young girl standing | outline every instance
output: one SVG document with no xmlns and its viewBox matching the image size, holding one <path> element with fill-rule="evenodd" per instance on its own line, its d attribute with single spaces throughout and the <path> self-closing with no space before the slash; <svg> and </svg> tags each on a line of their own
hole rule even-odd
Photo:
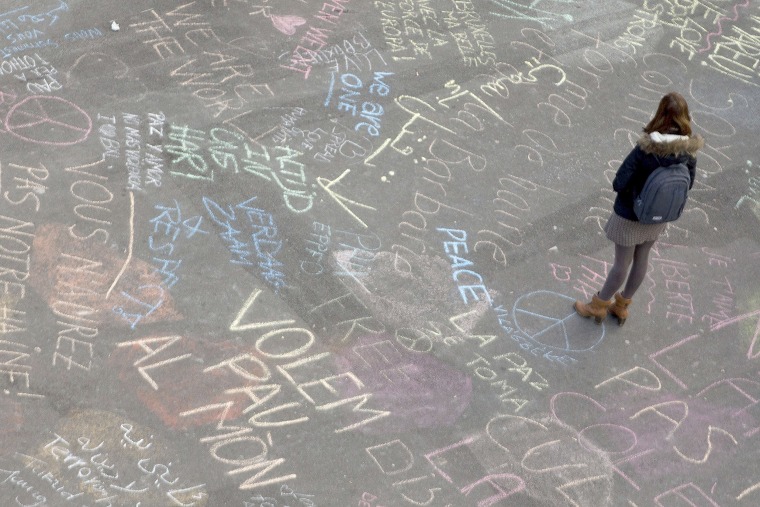
<svg viewBox="0 0 760 507">
<path fill-rule="evenodd" d="M 574 305 L 576 312 L 584 317 L 593 317 L 599 325 L 609 312 L 616 317 L 622 327 L 628 317 L 628 308 L 635 293 L 645 278 L 650 250 L 668 223 L 644 224 L 639 222 L 633 209 L 634 201 L 641 191 L 649 175 L 658 167 L 683 163 L 689 168 L 690 180 L 689 190 L 693 185 L 696 172 L 696 153 L 705 143 L 700 135 L 692 135 L 691 120 L 687 103 L 679 93 L 671 92 L 662 98 L 654 116 L 644 128 L 644 133 L 618 169 L 612 186 L 617 195 L 613 212 L 604 228 L 606 235 L 615 245 L 614 263 L 601 290 L 587 304 L 577 300 Z M 621 293 L 616 291 L 626 283 Z"/>
</svg>

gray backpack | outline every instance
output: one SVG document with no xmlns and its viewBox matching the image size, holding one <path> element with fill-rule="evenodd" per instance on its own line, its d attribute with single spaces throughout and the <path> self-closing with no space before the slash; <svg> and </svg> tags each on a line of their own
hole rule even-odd
<svg viewBox="0 0 760 507">
<path fill-rule="evenodd" d="M 634 200 L 634 212 L 641 224 L 654 224 L 670 222 L 679 218 L 685 206 L 691 181 L 688 168 L 683 162 L 668 166 L 660 166 L 649 175 L 640 193 Z"/>
</svg>

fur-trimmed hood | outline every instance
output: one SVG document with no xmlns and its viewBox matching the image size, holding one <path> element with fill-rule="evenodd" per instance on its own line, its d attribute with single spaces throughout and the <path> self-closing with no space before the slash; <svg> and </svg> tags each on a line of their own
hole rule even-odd
<svg viewBox="0 0 760 507">
<path fill-rule="evenodd" d="M 685 136 L 666 134 L 661 134 L 657 131 L 650 134 L 643 134 L 637 142 L 644 152 L 660 156 L 676 155 L 687 154 L 694 157 L 699 149 L 704 146 L 704 139 L 698 134 L 690 136 Z"/>
</svg>

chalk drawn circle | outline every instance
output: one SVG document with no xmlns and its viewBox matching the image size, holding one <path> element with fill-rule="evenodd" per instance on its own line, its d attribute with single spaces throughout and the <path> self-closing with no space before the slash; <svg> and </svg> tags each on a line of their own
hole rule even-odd
<svg viewBox="0 0 760 507">
<path fill-rule="evenodd" d="M 591 350 L 603 340 L 605 332 L 605 325 L 595 326 L 589 326 L 587 321 L 578 317 L 572 306 L 575 299 L 565 295 L 549 291 L 542 290 L 529 293 L 519 297 L 513 305 L 513 316 L 514 324 L 524 336 L 540 345 L 566 352 L 579 352 Z"/>
<path fill-rule="evenodd" d="M 607 423 L 602 423 L 589 426 L 583 429 L 578 435 L 578 442 L 585 448 L 590 451 L 595 452 L 601 451 L 610 454 L 624 454 L 635 448 L 638 442 L 636 434 L 629 428 L 615 424 Z M 600 440 L 606 436 L 610 438 L 606 439 L 611 442 L 613 440 L 611 431 L 609 435 L 604 435 L 606 430 L 611 430 L 614 428 L 621 428 L 631 441 L 629 447 L 618 450 L 612 450 L 604 448 L 599 444 Z M 586 438 L 586 432 L 590 430 L 593 433 L 597 433 L 599 438 Z M 627 442 L 622 442 L 621 448 L 626 446 Z"/>
<path fill-rule="evenodd" d="M 60 97 L 35 95 L 28 97 L 14 105 L 8 112 L 4 121 L 6 130 L 13 135 L 23 140 L 43 145 L 66 146 L 73 145 L 86 140 L 92 129 L 92 120 L 86 112 L 76 105 Z"/>
</svg>

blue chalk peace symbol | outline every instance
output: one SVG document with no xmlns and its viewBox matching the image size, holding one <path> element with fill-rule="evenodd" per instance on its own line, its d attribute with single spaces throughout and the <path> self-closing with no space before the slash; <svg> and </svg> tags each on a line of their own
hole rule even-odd
<svg viewBox="0 0 760 507">
<path fill-rule="evenodd" d="M 561 294 L 549 291 L 541 290 L 522 295 L 515 302 L 513 308 L 513 318 L 515 325 L 524 336 L 541 345 L 566 352 L 577 352 L 591 350 L 603 340 L 605 333 L 604 323 L 600 326 L 589 326 L 587 320 L 579 318 L 572 306 L 574 298 Z"/>
</svg>

